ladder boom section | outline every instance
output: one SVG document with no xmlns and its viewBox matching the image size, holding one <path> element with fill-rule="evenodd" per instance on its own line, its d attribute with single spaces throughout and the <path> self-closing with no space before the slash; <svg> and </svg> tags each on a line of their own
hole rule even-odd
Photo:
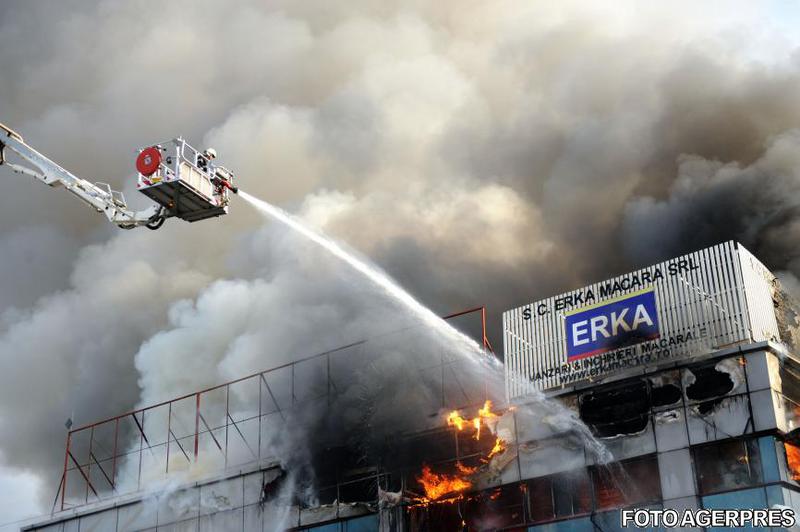
<svg viewBox="0 0 800 532">
<path fill-rule="evenodd" d="M 131 228 L 143 225 L 152 225 L 162 220 L 162 207 L 155 205 L 142 211 L 134 211 L 129 209 L 122 194 L 101 183 L 93 183 L 72 174 L 25 143 L 21 135 L 0 123 L 0 165 L 5 165 L 17 173 L 29 176 L 47 185 L 54 187 L 61 186 L 107 217 L 109 221 L 123 228 Z M 7 161 L 8 149 L 35 167 L 31 168 Z"/>
</svg>

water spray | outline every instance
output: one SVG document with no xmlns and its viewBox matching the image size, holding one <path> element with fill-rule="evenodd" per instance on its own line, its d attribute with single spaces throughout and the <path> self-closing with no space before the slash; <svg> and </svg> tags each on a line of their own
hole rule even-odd
<svg viewBox="0 0 800 532">
<path fill-rule="evenodd" d="M 377 266 L 359 258 L 353 251 L 348 250 L 340 243 L 309 227 L 297 218 L 280 208 L 240 190 L 237 194 L 262 213 L 276 220 L 317 244 L 359 272 L 390 297 L 401 304 L 424 323 L 460 347 L 457 352 L 467 355 L 465 358 L 472 363 L 480 364 L 490 373 L 496 375 L 503 371 L 503 365 L 494 357 L 489 357 L 478 343 L 455 328 L 417 300 L 401 287 Z M 586 446 L 595 456 L 598 464 L 606 464 L 614 458 L 607 448 L 594 437 L 589 429 L 573 412 L 557 402 L 548 400 L 540 391 L 531 396 L 537 407 L 536 411 L 529 405 L 518 405 L 518 411 L 526 411 L 533 415 L 543 415 L 543 419 L 552 421 L 547 423 L 557 430 L 570 430 L 579 436 Z"/>
</svg>

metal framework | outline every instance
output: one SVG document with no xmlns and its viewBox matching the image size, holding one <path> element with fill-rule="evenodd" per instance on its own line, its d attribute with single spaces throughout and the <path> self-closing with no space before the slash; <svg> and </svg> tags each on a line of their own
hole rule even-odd
<svg viewBox="0 0 800 532">
<path fill-rule="evenodd" d="M 330 405 L 333 398 L 356 379 L 339 368 L 338 360 L 345 356 L 352 366 L 353 357 L 367 358 L 382 348 L 379 341 L 369 338 L 211 387 L 69 430 L 66 439 L 63 470 L 53 505 L 63 511 L 107 498 L 139 491 L 147 481 L 165 479 L 171 472 L 191 470 L 200 463 L 216 471 L 274 459 L 268 453 L 269 438 L 286 423 L 288 413 L 301 405 L 314 404 Z M 493 352 L 486 334 L 486 309 L 482 306 L 443 316 L 448 320 L 480 312 L 482 343 L 487 352 Z M 446 402 L 446 372 L 459 361 L 441 356 L 441 372 L 431 372 L 431 367 L 421 368 L 428 378 L 433 373 L 440 377 L 442 407 Z M 466 401 L 472 400 L 458 383 Z"/>
</svg>

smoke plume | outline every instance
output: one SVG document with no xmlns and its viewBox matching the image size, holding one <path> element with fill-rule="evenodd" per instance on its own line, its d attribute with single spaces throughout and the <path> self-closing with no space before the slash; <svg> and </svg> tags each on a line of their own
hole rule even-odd
<svg viewBox="0 0 800 532">
<path fill-rule="evenodd" d="M 22 133 L 27 142 L 76 174 L 123 189 L 131 203 L 147 204 L 132 188 L 135 148 L 181 135 L 199 147 L 213 146 L 247 192 L 292 211 L 373 259 L 430 308 L 442 314 L 481 304 L 489 306 L 491 340 L 499 349 L 499 313 L 505 309 L 731 237 L 742 241 L 772 269 L 800 276 L 800 100 L 800 52 L 779 25 L 792 17 L 746 2 L 645 4 L 578 2 L 325 2 L 125 2 L 68 0 L 56 3 L 9 1 L 0 3 L 0 120 Z M 410 324 L 408 317 L 342 267 L 235 200 L 229 217 L 190 225 L 175 220 L 158 231 L 120 232 L 67 194 L 0 169 L 0 245 L 0 456 L 7 471 L 25 471 L 42 478 L 40 498 L 49 507 L 63 460 L 64 420 L 87 422 Z"/>
</svg>

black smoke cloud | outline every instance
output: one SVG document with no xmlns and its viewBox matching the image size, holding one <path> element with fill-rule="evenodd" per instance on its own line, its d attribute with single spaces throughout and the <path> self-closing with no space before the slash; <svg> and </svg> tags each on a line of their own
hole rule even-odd
<svg viewBox="0 0 800 532">
<path fill-rule="evenodd" d="M 131 186 L 134 148 L 181 134 L 197 144 L 215 146 L 225 164 L 238 172 L 242 189 L 294 211 L 374 259 L 436 312 L 445 313 L 481 303 L 490 307 L 492 342 L 499 348 L 498 314 L 504 309 L 730 237 L 740 239 L 773 268 L 799 274 L 797 208 L 800 57 L 751 3 L 655 6 L 632 2 L 612 7 L 592 3 L 464 2 L 409 3 L 381 2 L 271 3 L 66 1 L 57 3 L 3 2 L 0 13 L 0 120 L 20 131 L 31 144 L 79 175 L 112 183 L 142 205 Z M 158 231 L 119 232 L 67 195 L 2 171 L 0 297 L 0 449 L 7 466 L 31 470 L 47 480 L 42 496 L 50 498 L 61 458 L 64 419 L 73 412 L 78 423 L 108 416 L 142 402 L 159 400 L 383 331 L 407 319 L 347 273 L 238 202 L 228 218 L 194 225 L 173 223 Z"/>
<path fill-rule="evenodd" d="M 629 202 L 624 219 L 626 242 L 630 242 L 629 253 L 646 261 L 652 261 L 731 238 L 736 238 L 772 267 L 797 272 L 799 250 L 795 246 L 798 236 L 798 219 L 800 200 L 800 131 L 794 130 L 768 139 L 762 155 L 747 166 L 694 156 L 680 156 L 678 174 L 665 198 L 658 200 L 651 197 L 641 197 Z"/>
</svg>

